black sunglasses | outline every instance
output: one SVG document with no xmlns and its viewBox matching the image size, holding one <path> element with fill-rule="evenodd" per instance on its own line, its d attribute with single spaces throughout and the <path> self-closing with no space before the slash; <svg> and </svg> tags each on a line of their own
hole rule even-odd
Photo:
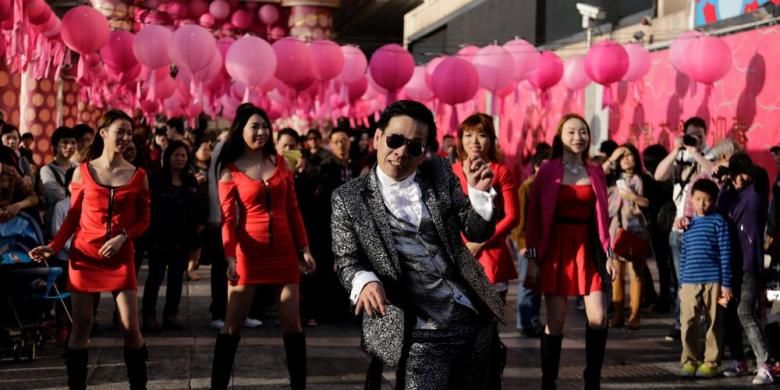
<svg viewBox="0 0 780 390">
<path fill-rule="evenodd" d="M 412 140 L 407 139 L 403 136 L 398 134 L 391 134 L 386 136 L 386 145 L 392 149 L 396 149 L 406 145 L 407 150 L 409 154 L 413 157 L 418 157 L 424 153 L 424 147 L 422 143 L 423 142 Z"/>
</svg>

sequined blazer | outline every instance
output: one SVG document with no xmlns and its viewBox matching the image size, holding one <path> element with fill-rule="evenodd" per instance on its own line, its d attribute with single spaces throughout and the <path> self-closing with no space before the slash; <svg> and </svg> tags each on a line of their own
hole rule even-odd
<svg viewBox="0 0 780 390">
<path fill-rule="evenodd" d="M 399 362 L 416 318 L 409 305 L 404 303 L 401 289 L 402 269 L 394 243 L 376 171 L 371 168 L 371 173 L 353 180 L 338 188 L 332 195 L 332 217 L 331 221 L 333 234 L 332 249 L 334 253 L 336 271 L 344 287 L 350 292 L 355 274 L 359 271 L 371 271 L 380 279 L 390 304 L 386 317 L 363 317 L 362 348 L 389 367 L 396 367 Z M 484 242 L 494 234 L 496 212 L 491 221 L 487 221 L 477 214 L 452 171 L 451 165 L 439 156 L 426 161 L 419 167 L 415 180 L 420 187 L 422 199 L 429 211 L 442 244 L 454 269 L 465 282 L 465 286 L 483 315 L 503 319 L 503 304 L 488 280 L 481 266 L 464 244 L 461 233 L 471 242 Z"/>
</svg>

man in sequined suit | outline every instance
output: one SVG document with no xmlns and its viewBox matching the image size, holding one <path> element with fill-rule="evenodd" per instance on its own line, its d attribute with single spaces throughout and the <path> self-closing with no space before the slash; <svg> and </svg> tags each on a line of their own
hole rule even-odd
<svg viewBox="0 0 780 390">
<path fill-rule="evenodd" d="M 336 190 L 332 197 L 333 248 L 337 274 L 349 293 L 357 315 L 363 314 L 362 348 L 374 357 L 373 368 L 380 363 L 397 369 L 397 389 L 489 389 L 500 387 L 501 355 L 502 348 L 496 332 L 496 318 L 502 318 L 502 304 L 478 263 L 463 243 L 461 233 L 471 242 L 484 242 L 494 233 L 496 217 L 493 207 L 492 173 L 484 161 L 471 159 L 464 168 L 469 184 L 469 196 L 465 195 L 448 162 L 440 157 L 425 159 L 425 149 L 437 138 L 433 114 L 422 104 L 412 101 L 399 101 L 390 105 L 381 116 L 375 138 L 378 162 L 368 175 L 353 180 Z M 367 387 L 378 386 L 378 380 L 369 373 Z"/>
</svg>

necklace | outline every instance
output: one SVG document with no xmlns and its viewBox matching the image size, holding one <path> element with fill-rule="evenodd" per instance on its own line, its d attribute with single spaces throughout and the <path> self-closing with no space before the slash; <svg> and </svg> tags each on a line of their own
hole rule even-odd
<svg viewBox="0 0 780 390">
<path fill-rule="evenodd" d="M 581 165 L 579 164 L 570 164 L 565 162 L 564 165 L 567 170 L 573 175 L 578 175 L 580 171 Z"/>
</svg>

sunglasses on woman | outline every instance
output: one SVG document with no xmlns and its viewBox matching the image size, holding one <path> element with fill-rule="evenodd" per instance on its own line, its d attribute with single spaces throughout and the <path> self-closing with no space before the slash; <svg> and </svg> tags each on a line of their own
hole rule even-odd
<svg viewBox="0 0 780 390">
<path fill-rule="evenodd" d="M 405 145 L 409 154 L 413 157 L 418 157 L 424 153 L 424 147 L 422 143 L 423 142 L 412 140 L 407 139 L 403 136 L 398 134 L 390 134 L 386 136 L 386 144 L 389 148 L 393 149 L 397 149 Z"/>
</svg>

